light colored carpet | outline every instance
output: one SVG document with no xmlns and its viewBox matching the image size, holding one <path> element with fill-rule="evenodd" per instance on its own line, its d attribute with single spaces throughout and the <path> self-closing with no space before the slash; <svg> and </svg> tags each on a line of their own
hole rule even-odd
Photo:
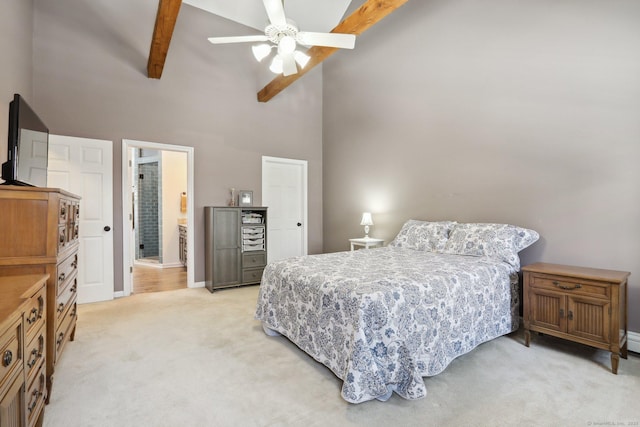
<svg viewBox="0 0 640 427">
<path fill-rule="evenodd" d="M 100 426 L 381 426 L 556 426 L 637 425 L 640 420 L 640 358 L 632 353 L 628 360 L 621 360 L 618 376 L 610 372 L 609 353 L 549 337 L 534 336 L 530 349 L 524 346 L 521 332 L 494 340 L 455 360 L 442 374 L 425 379 L 428 391 L 427 398 L 415 401 L 404 400 L 395 395 L 387 402 L 372 401 L 356 405 L 347 403 L 340 396 L 341 381 L 283 337 L 267 337 L 253 317 L 258 286 L 210 292 L 204 289 L 190 289 L 137 295 L 113 301 L 80 306 L 75 342 L 68 343 L 56 371 L 50 404 L 45 409 L 44 425 L 49 427 Z"/>
</svg>

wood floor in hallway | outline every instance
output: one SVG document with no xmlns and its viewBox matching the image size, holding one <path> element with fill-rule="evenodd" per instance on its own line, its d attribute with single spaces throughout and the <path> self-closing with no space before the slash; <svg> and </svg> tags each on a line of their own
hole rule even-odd
<svg viewBox="0 0 640 427">
<path fill-rule="evenodd" d="M 187 270 L 185 267 L 167 268 L 159 268 L 148 266 L 138 265 L 134 265 L 133 270 L 133 278 L 132 293 L 137 294 L 142 293 L 168 291 L 169 290 L 183 289 L 187 287 Z"/>
</svg>

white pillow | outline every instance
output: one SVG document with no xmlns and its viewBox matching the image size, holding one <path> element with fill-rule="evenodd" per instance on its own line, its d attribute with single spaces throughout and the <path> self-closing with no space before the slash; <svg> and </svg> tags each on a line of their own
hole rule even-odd
<svg viewBox="0 0 640 427">
<path fill-rule="evenodd" d="M 520 269 L 520 263 L 518 252 L 532 244 L 539 239 L 539 234 L 535 231 L 507 224 L 475 223 L 457 223 L 451 232 L 442 253 L 476 256 L 485 256 L 511 264 L 516 269 Z"/>
<path fill-rule="evenodd" d="M 405 223 L 396 237 L 388 246 L 406 248 L 424 251 L 441 252 L 445 247 L 450 231 L 456 223 L 449 221 L 431 222 L 415 220 L 410 219 Z"/>
</svg>

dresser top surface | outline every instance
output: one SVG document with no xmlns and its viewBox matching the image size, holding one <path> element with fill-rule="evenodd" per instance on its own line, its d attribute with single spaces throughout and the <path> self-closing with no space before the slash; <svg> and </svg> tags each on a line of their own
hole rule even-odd
<svg viewBox="0 0 640 427">
<path fill-rule="evenodd" d="M 62 189 L 58 188 L 33 187 L 28 186 L 0 185 L 0 191 L 3 190 L 18 192 L 38 192 L 57 193 L 74 198 L 79 199 L 81 198 L 77 195 Z"/>
<path fill-rule="evenodd" d="M 522 267 L 522 271 L 547 274 L 566 276 L 594 280 L 620 283 L 625 281 L 630 274 L 629 272 L 613 270 L 601 269 L 566 265 L 546 263 L 536 263 Z"/>
</svg>

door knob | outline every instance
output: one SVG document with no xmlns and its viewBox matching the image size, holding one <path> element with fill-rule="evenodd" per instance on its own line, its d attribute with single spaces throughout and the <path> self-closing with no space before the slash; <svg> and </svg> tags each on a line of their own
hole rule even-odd
<svg viewBox="0 0 640 427">
<path fill-rule="evenodd" d="M 298 227 L 302 226 L 302 223 L 298 222 L 297 225 Z"/>
<path fill-rule="evenodd" d="M 105 231 L 107 232 L 111 230 L 110 226 L 105 226 L 104 228 L 104 232 Z"/>
</svg>

